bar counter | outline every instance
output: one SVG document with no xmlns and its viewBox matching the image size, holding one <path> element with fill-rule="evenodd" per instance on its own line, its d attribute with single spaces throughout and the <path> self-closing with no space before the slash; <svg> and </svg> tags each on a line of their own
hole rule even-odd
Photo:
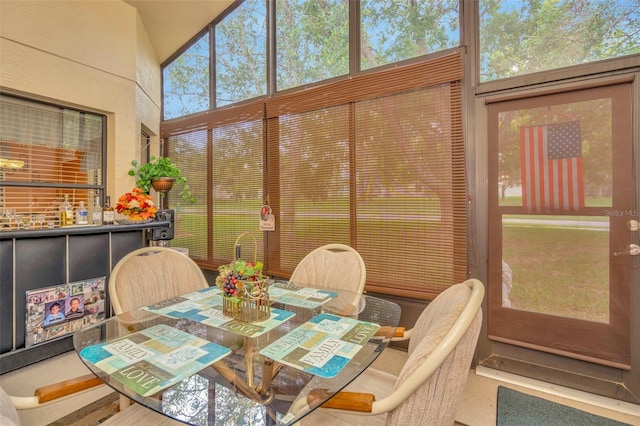
<svg viewBox="0 0 640 426">
<path fill-rule="evenodd" d="M 169 221 L 155 221 L 146 224 L 108 225 L 98 226 L 90 225 L 24 230 L 1 230 L 0 236 L 0 374 L 31 364 L 73 349 L 72 334 L 28 346 L 26 341 L 27 329 L 27 292 L 102 277 L 106 277 L 107 283 L 112 267 L 126 254 L 138 248 L 148 245 L 147 229 L 170 227 Z M 111 316 L 108 292 L 106 292 L 104 312 L 106 317 Z"/>
</svg>

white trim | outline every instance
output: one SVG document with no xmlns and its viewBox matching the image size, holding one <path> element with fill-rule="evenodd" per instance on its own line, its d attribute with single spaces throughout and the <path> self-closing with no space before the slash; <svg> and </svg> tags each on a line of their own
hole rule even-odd
<svg viewBox="0 0 640 426">
<path fill-rule="evenodd" d="M 590 393 L 569 388 L 501 371 L 481 366 L 476 366 L 475 371 L 477 375 L 495 380 L 520 386 L 552 395 L 615 411 L 640 417 L 640 405 L 601 396 Z"/>
</svg>

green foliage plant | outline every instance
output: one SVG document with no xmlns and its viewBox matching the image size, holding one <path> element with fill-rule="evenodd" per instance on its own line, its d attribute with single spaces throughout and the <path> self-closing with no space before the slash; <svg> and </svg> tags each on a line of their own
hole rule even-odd
<svg viewBox="0 0 640 426">
<path fill-rule="evenodd" d="M 134 176 L 136 180 L 136 187 L 140 188 L 143 192 L 148 194 L 152 186 L 152 180 L 163 178 L 171 178 L 175 180 L 175 183 L 182 186 L 179 195 L 186 201 L 190 203 L 195 203 L 195 199 L 192 194 L 186 179 L 182 174 L 180 169 L 177 166 L 169 157 L 159 157 L 151 156 L 149 163 L 140 164 L 135 160 L 131 161 L 132 168 L 128 172 L 129 176 Z"/>
</svg>

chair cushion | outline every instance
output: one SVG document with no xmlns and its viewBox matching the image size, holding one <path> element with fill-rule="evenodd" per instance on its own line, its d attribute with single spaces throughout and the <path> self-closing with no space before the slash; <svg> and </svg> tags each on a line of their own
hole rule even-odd
<svg viewBox="0 0 640 426">
<path fill-rule="evenodd" d="M 345 411 L 322 408 L 317 408 L 308 418 L 303 418 L 300 424 L 304 426 L 331 425 L 368 425 L 373 426 L 386 424 L 386 413 L 373 416 L 369 415 L 351 414 Z M 353 382 L 344 389 L 345 391 L 366 392 L 370 392 L 375 394 L 377 400 L 387 397 L 393 390 L 397 377 L 391 374 L 372 368 L 368 368 Z"/>
<path fill-rule="evenodd" d="M 459 317 L 469 300 L 471 292 L 471 288 L 466 285 L 457 284 L 449 288 L 436 297 L 421 314 L 416 321 L 409 341 L 408 352 L 410 357 L 417 346 L 423 346 L 423 352 L 430 354 L 431 352 L 448 332 L 452 326 Z"/>
<path fill-rule="evenodd" d="M 290 278 L 291 282 L 298 285 L 316 288 L 340 288 L 354 293 L 350 295 L 340 294 L 330 302 L 333 307 L 344 310 L 345 313 L 358 313 L 364 306 L 361 302 L 361 296 L 363 292 L 366 279 L 366 267 L 359 253 L 349 246 L 341 244 L 328 244 L 314 250 L 306 255 L 295 268 Z"/>
<path fill-rule="evenodd" d="M 8 394 L 4 390 L 1 386 L 0 388 L 0 425 L 12 426 L 16 426 L 20 425 L 20 419 L 16 409 Z"/>
</svg>

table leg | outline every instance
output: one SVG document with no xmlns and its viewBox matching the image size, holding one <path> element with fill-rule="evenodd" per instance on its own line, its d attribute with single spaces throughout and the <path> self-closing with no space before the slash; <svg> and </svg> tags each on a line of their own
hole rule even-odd
<svg viewBox="0 0 640 426">
<path fill-rule="evenodd" d="M 254 366 L 253 357 L 256 351 L 251 339 L 245 339 L 245 354 L 246 374 L 247 378 L 246 379 L 247 385 L 252 388 L 254 388 Z"/>
<path fill-rule="evenodd" d="M 272 392 L 271 387 L 271 383 L 282 367 L 282 364 L 274 362 L 274 361 L 266 357 L 262 367 L 262 380 L 260 384 L 256 387 L 256 391 L 265 397 L 269 396 Z"/>
<path fill-rule="evenodd" d="M 252 387 L 248 386 L 239 376 L 222 361 L 218 361 L 211 366 L 224 378 L 229 382 L 235 386 L 241 393 L 257 402 L 263 401 L 261 395 L 255 391 Z"/>
</svg>

